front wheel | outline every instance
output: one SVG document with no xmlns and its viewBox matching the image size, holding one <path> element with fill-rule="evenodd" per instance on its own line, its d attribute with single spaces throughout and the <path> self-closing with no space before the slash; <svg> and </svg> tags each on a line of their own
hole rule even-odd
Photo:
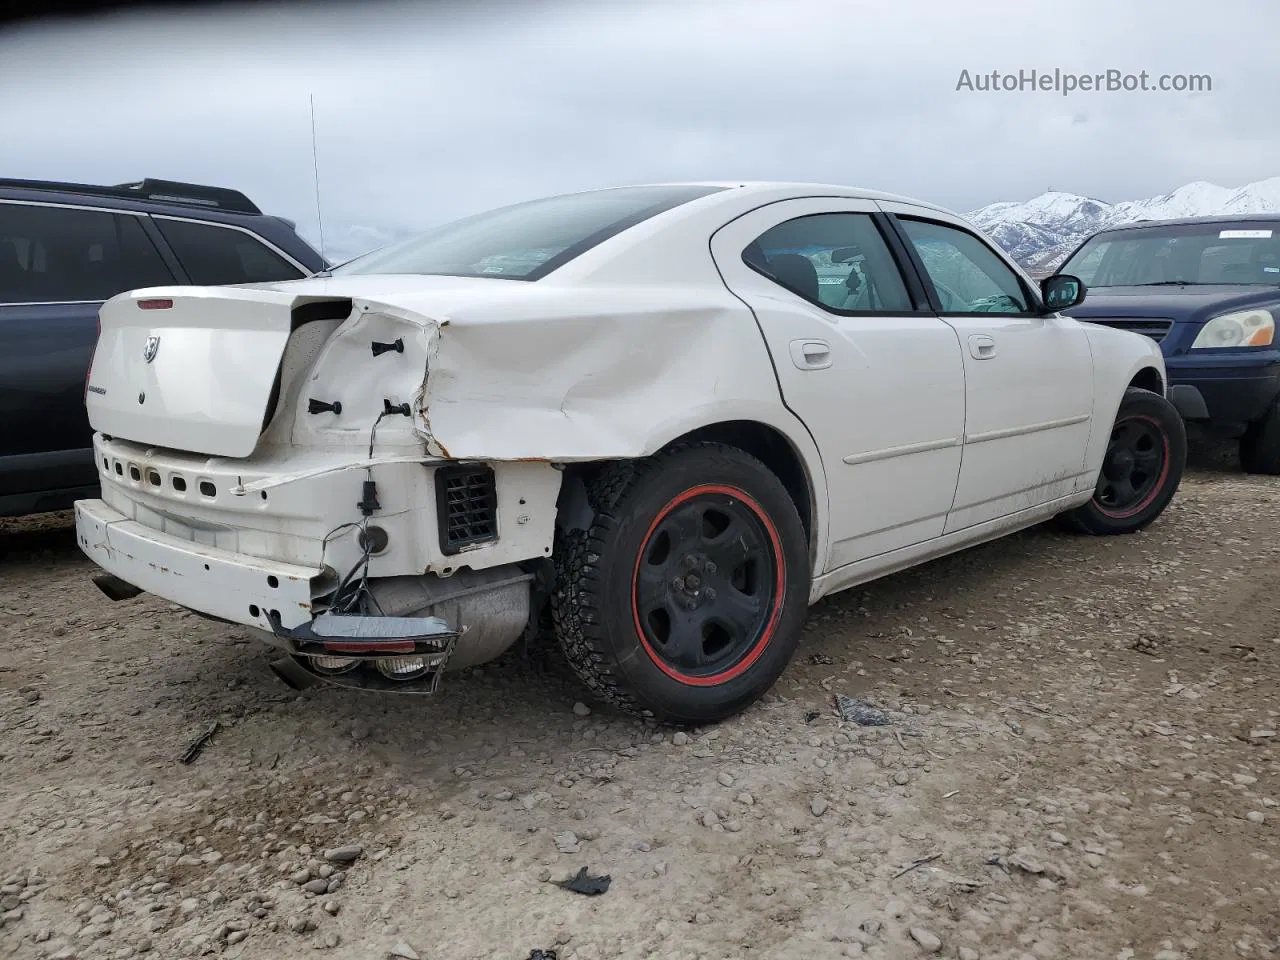
<svg viewBox="0 0 1280 960">
<path fill-rule="evenodd" d="M 759 699 L 779 678 L 797 646 L 807 606 L 810 577 L 806 534 L 795 505 L 782 483 L 764 464 L 738 449 L 718 444 L 696 443 L 644 460 L 610 465 L 588 483 L 588 499 L 595 513 L 589 530 L 562 531 L 556 551 L 557 583 L 552 599 L 552 613 L 561 647 L 574 671 L 598 696 L 627 712 L 674 725 L 723 721 Z"/>
<path fill-rule="evenodd" d="M 1278 400 L 1261 419 L 1250 425 L 1238 444 L 1242 469 L 1248 473 L 1271 475 L 1280 475 L 1280 400 Z"/>
<path fill-rule="evenodd" d="M 1076 531 L 1097 535 L 1132 533 L 1145 528 L 1163 512 L 1177 491 L 1185 467 L 1187 448 L 1185 424 L 1174 406 L 1163 395 L 1131 386 L 1126 391 L 1118 410 L 1093 496 L 1089 502 L 1063 515 L 1066 525 Z"/>
</svg>

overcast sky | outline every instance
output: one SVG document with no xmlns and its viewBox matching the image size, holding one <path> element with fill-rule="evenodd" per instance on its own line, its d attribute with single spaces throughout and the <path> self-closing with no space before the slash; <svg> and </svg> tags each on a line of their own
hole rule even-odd
<svg viewBox="0 0 1280 960">
<path fill-rule="evenodd" d="M 630 0 L 493 2 L 384 4 L 363 0 L 349 5 L 225 7 L 198 13 L 134 13 L 0 30 L 0 175 L 113 183 L 150 175 L 236 187 L 269 211 L 295 219 L 307 239 L 318 240 L 308 95 L 315 94 L 321 207 L 330 256 L 352 255 L 389 238 L 510 201 L 582 188 L 671 179 L 787 179 L 846 183 L 913 195 L 965 212 L 995 200 L 1024 199 L 1051 187 L 1113 201 L 1152 196 L 1199 178 L 1230 187 L 1280 174 L 1280 62 L 1275 51 L 1280 5 L 1273 0 L 1074 0 L 1069 4 L 1048 0 L 894 0 Z M 960 73 L 1040 71 L 1210 74 L 1211 93 L 958 93 Z"/>
</svg>

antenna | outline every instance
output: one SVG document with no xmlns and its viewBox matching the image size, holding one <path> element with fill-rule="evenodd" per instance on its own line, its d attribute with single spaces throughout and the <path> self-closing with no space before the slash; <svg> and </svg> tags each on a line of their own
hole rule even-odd
<svg viewBox="0 0 1280 960">
<path fill-rule="evenodd" d="M 310 112 L 313 161 L 313 170 L 316 202 L 317 218 L 319 229 L 320 252 L 327 262 L 325 246 L 323 222 L 321 209 L 320 190 L 318 168 L 318 159 L 316 143 L 316 130 L 314 93 L 310 97 Z"/>
</svg>

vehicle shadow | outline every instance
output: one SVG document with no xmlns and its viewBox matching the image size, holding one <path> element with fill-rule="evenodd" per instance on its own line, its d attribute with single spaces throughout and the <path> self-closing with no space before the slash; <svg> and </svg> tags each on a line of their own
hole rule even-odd
<svg viewBox="0 0 1280 960">
<path fill-rule="evenodd" d="M 46 559 L 69 560 L 80 556 L 75 539 L 74 514 L 70 511 L 59 512 L 22 517 L 0 519 L 0 567 L 26 564 L 39 557 Z"/>
<path fill-rule="evenodd" d="M 1236 441 L 1216 439 L 1207 435 L 1199 428 L 1189 424 L 1188 429 L 1188 447 L 1187 470 L 1217 474 L 1239 474 L 1242 470 Z"/>
</svg>

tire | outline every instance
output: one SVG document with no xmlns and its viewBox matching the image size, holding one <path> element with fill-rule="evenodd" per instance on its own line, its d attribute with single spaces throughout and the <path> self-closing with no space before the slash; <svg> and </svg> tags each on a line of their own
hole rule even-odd
<svg viewBox="0 0 1280 960">
<path fill-rule="evenodd" d="M 1069 529 L 1093 535 L 1111 535 L 1132 533 L 1143 529 L 1161 515 L 1177 491 L 1185 467 L 1187 451 L 1186 427 L 1180 415 L 1165 397 L 1145 389 L 1131 387 L 1126 390 L 1118 410 L 1093 498 L 1085 504 L 1060 516 Z"/>
<path fill-rule="evenodd" d="M 1239 450 L 1241 465 L 1245 472 L 1255 474 L 1280 475 L 1280 400 L 1278 400 L 1261 419 L 1251 424 L 1240 441 Z"/>
<path fill-rule="evenodd" d="M 714 723 L 735 715 L 763 696 L 777 680 L 794 654 L 807 613 L 810 578 L 807 536 L 794 502 L 778 478 L 762 462 L 735 448 L 709 442 L 680 446 L 645 460 L 610 464 L 587 482 L 587 495 L 595 514 L 589 530 L 560 531 L 554 552 L 557 574 L 551 605 L 557 638 L 572 669 L 597 696 L 626 713 L 674 725 Z"/>
</svg>

